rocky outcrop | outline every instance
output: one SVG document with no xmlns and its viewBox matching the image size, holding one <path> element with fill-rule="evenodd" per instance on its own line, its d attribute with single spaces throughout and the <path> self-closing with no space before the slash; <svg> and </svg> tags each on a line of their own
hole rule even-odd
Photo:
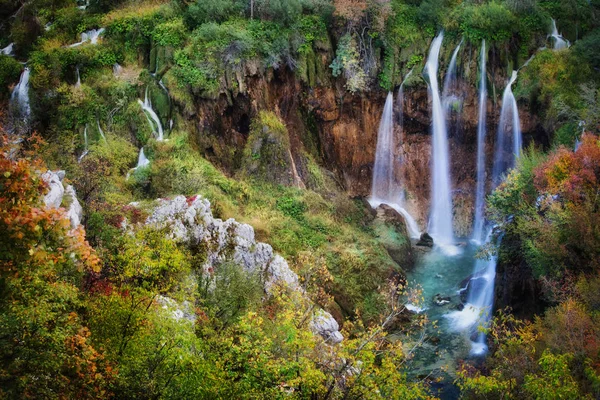
<svg viewBox="0 0 600 400">
<path fill-rule="evenodd" d="M 172 239 L 193 249 L 204 249 L 205 262 L 202 267 L 202 273 L 209 275 L 225 262 L 234 262 L 250 272 L 259 273 L 263 280 L 265 291 L 270 294 L 274 285 L 282 285 L 304 297 L 304 291 L 299 283 L 298 277 L 283 258 L 275 253 L 270 245 L 256 241 L 253 228 L 249 225 L 240 223 L 231 218 L 225 221 L 212 216 L 209 201 L 199 196 L 189 198 L 178 196 L 170 200 L 160 199 L 145 223 L 160 229 L 167 228 Z M 313 329 L 331 343 L 338 343 L 343 339 L 337 322 L 327 311 L 319 310 L 315 313 L 311 325 Z"/>
<path fill-rule="evenodd" d="M 65 190 L 62 181 L 65 176 L 65 172 L 61 170 L 62 171 L 53 172 L 49 170 L 42 175 L 42 179 L 49 185 L 49 191 L 44 197 L 44 204 L 50 208 L 57 208 L 64 207 L 67 211 L 67 216 L 73 229 L 81 225 L 81 220 L 83 216 L 83 209 L 77 198 L 75 190 L 72 185 L 68 185 Z"/>
</svg>

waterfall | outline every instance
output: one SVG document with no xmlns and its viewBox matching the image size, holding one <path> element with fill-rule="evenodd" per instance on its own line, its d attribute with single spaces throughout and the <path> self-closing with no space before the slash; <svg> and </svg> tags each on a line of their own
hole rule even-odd
<svg viewBox="0 0 600 400">
<path fill-rule="evenodd" d="M 81 33 L 81 38 L 80 42 L 75 43 L 68 46 L 69 47 L 76 47 L 81 45 L 89 41 L 92 44 L 97 44 L 98 42 L 99 37 L 104 33 L 105 29 L 106 28 L 101 28 L 97 29 L 94 29 Z"/>
<path fill-rule="evenodd" d="M 0 54 L 11 56 L 14 54 L 14 43 L 10 43 L 10 44 L 0 50 Z"/>
<path fill-rule="evenodd" d="M 130 178 L 132 170 L 134 172 L 141 168 L 143 168 L 149 166 L 150 162 L 145 156 L 143 146 L 140 150 L 138 157 L 138 161 L 136 167 L 129 171 L 126 176 L 126 181 Z"/>
<path fill-rule="evenodd" d="M 403 191 L 401 185 L 397 180 L 395 176 L 399 172 L 400 164 L 400 159 L 395 157 L 396 143 L 394 135 L 393 116 L 393 95 L 390 91 L 387 96 L 379 126 L 377 142 L 371 194 L 369 201 L 372 207 L 376 208 L 383 203 L 388 205 L 400 213 L 405 219 L 408 231 L 410 236 L 418 238 L 420 234 L 417 223 L 414 219 L 403 207 Z"/>
<path fill-rule="evenodd" d="M 14 121 L 15 120 L 19 119 L 26 125 L 28 125 L 31 113 L 29 98 L 29 81 L 30 71 L 28 67 L 25 67 L 21 75 L 18 83 L 14 88 L 11 95 L 9 107 Z"/>
<path fill-rule="evenodd" d="M 145 98 L 143 102 L 138 98 L 138 102 L 144 112 L 154 134 L 158 134 L 157 141 L 164 141 L 164 134 L 163 130 L 162 125 L 158 116 L 154 110 L 153 110 L 151 102 L 148 95 L 148 87 L 146 87 Z"/>
<path fill-rule="evenodd" d="M 117 63 L 116 62 L 113 66 L 113 75 L 115 76 L 119 76 L 122 72 L 123 68 Z"/>
<path fill-rule="evenodd" d="M 480 76 L 479 99 L 479 112 L 478 123 L 477 146 L 477 175 L 476 192 L 475 213 L 473 233 L 473 239 L 478 242 L 481 242 L 483 233 L 484 217 L 485 177 L 485 147 L 486 125 L 487 92 L 486 89 L 486 54 L 485 39 L 482 42 L 480 61 Z"/>
<path fill-rule="evenodd" d="M 97 126 L 98 132 L 104 141 L 106 142 L 106 138 L 104 133 L 101 127 L 98 118 L 97 121 Z"/>
<path fill-rule="evenodd" d="M 498 128 L 493 169 L 492 181 L 494 189 L 500 183 L 503 175 L 508 169 L 514 167 L 516 158 L 520 156 L 522 145 L 522 138 L 517 103 L 512 90 L 512 85 L 517 78 L 517 71 L 513 71 L 511 78 L 506 87 L 503 94 L 502 106 Z"/>
<path fill-rule="evenodd" d="M 443 31 L 432 42 L 429 54 L 425 68 L 429 83 L 429 93 L 432 100 L 432 129 L 433 133 L 432 154 L 431 208 L 429 224 L 429 231 L 439 245 L 445 246 L 450 245 L 454 242 L 452 219 L 452 205 L 449 166 L 449 151 L 445 113 L 442 104 L 439 91 L 437 74 L 439 63 L 438 59 L 443 39 Z"/>
<path fill-rule="evenodd" d="M 140 168 L 147 167 L 150 163 L 150 161 L 145 157 L 143 146 L 140 150 L 140 152 L 138 158 L 138 162 L 135 168 L 136 170 Z"/>
<path fill-rule="evenodd" d="M 396 186 L 394 180 L 394 171 L 396 166 L 394 161 L 394 154 L 395 144 L 393 128 L 393 96 L 390 91 L 387 96 L 379 126 L 378 133 L 375 162 L 373 170 L 373 177 L 371 195 L 374 198 L 385 200 L 396 198 L 397 193 L 394 193 Z"/>
<path fill-rule="evenodd" d="M 555 19 L 551 19 L 551 27 L 552 33 L 551 31 L 550 37 L 552 37 L 554 41 L 553 48 L 556 50 L 560 50 L 569 47 L 570 44 L 568 40 L 564 39 L 559 33 L 557 27 Z"/>
<path fill-rule="evenodd" d="M 459 42 L 459 43 L 453 53 L 444 81 L 444 85 L 442 95 L 442 99 L 444 106 L 445 112 L 450 113 L 453 107 L 459 100 L 459 99 L 456 93 L 458 89 L 458 83 L 456 71 L 457 57 L 464 39 Z"/>
<path fill-rule="evenodd" d="M 88 142 L 87 130 L 88 128 L 87 123 L 84 129 L 84 149 L 83 153 L 79 156 L 78 160 L 79 164 L 85 156 L 89 153 Z"/>
<path fill-rule="evenodd" d="M 76 82 L 75 87 L 80 87 L 81 85 L 80 73 L 79 66 L 77 66 L 76 69 L 76 75 L 77 79 Z"/>
</svg>

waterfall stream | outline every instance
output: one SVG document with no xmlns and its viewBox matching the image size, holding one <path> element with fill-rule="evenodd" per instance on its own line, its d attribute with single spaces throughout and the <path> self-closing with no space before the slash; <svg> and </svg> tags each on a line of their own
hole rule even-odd
<svg viewBox="0 0 600 400">
<path fill-rule="evenodd" d="M 97 120 L 97 127 L 99 135 L 100 135 L 105 142 L 106 142 L 106 138 L 104 133 L 100 125 L 100 123 L 98 119 Z"/>
<path fill-rule="evenodd" d="M 493 167 L 492 184 L 494 188 L 499 185 L 505 172 L 515 165 L 515 160 L 520 155 L 522 147 L 522 137 L 521 133 L 517 102 L 512 91 L 512 84 L 517 80 L 517 71 L 513 71 L 510 79 L 504 91 L 502 99 L 502 105 L 498 127 Z"/>
<path fill-rule="evenodd" d="M 105 28 L 101 28 L 97 29 L 94 29 L 81 33 L 81 39 L 80 41 L 70 45 L 67 47 L 76 47 L 81 45 L 89 41 L 90 43 L 94 45 L 98 43 L 98 40 L 105 30 Z"/>
<path fill-rule="evenodd" d="M 478 122 L 477 145 L 477 175 L 474 225 L 472 238 L 477 242 L 481 243 L 483 234 L 485 198 L 485 148 L 486 126 L 487 97 L 486 80 L 486 49 L 485 40 L 482 43 L 480 62 L 480 74 L 479 97 L 479 111 Z"/>
<path fill-rule="evenodd" d="M 157 141 L 164 141 L 164 133 L 162 125 L 160 119 L 154 110 L 153 110 L 151 102 L 148 95 L 148 87 L 146 87 L 144 101 L 138 99 L 138 102 L 144 112 L 149 123 L 153 133 L 157 135 Z"/>
<path fill-rule="evenodd" d="M 87 130 L 88 128 L 87 123 L 84 129 L 84 150 L 82 154 L 78 157 L 78 162 L 80 163 L 83 159 L 89 152 L 89 148 Z"/>
<path fill-rule="evenodd" d="M 25 67 L 21 75 L 18 83 L 13 89 L 10 100 L 9 107 L 12 123 L 21 126 L 26 129 L 28 128 L 31 114 L 31 110 L 29 98 L 29 86 L 30 68 Z"/>
<path fill-rule="evenodd" d="M 445 112 L 441 100 L 438 83 L 439 55 L 443 39 L 443 31 L 432 42 L 425 69 L 429 85 L 429 92 L 432 103 L 432 131 L 433 135 L 432 154 L 431 207 L 429 225 L 429 232 L 434 239 L 436 244 L 442 246 L 449 252 L 453 252 L 457 250 L 452 246 L 454 242 L 452 204 L 449 164 L 449 150 Z"/>
<path fill-rule="evenodd" d="M 78 65 L 76 68 L 76 80 L 75 87 L 80 87 L 81 85 L 80 71 Z"/>
<path fill-rule="evenodd" d="M 457 60 L 459 52 L 463 42 L 463 40 L 461 40 L 454 51 L 444 80 L 444 85 L 442 95 L 442 99 L 445 112 L 449 115 L 453 109 L 458 109 L 460 104 L 459 103 L 462 99 L 459 98 L 458 91 L 457 66 Z"/>
<path fill-rule="evenodd" d="M 401 163 L 401 159 L 395 155 L 397 145 L 394 134 L 393 114 L 394 102 L 393 95 L 390 91 L 387 96 L 379 126 L 377 142 L 375 162 L 373 170 L 373 175 L 371 195 L 369 202 L 374 209 L 383 203 L 388 205 L 403 215 L 410 236 L 416 238 L 420 236 L 419 228 L 415 220 L 403 207 L 403 192 L 402 183 L 395 177 L 400 173 Z M 402 84 L 399 90 L 402 91 Z"/>
<path fill-rule="evenodd" d="M 570 46 L 570 45 L 569 41 L 563 38 L 561 34 L 559 34 L 556 23 L 555 19 L 551 19 L 551 33 L 549 36 L 553 38 L 554 42 L 553 43 L 553 47 L 555 50 L 559 50 L 564 49 Z"/>
<path fill-rule="evenodd" d="M 15 55 L 14 54 L 14 43 L 10 43 L 10 44 L 0 50 L 0 54 L 11 56 Z"/>
</svg>

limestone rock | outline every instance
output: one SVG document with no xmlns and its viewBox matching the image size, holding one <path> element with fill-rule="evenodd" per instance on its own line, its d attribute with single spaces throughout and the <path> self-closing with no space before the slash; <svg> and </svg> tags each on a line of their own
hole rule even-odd
<svg viewBox="0 0 600 400">
<path fill-rule="evenodd" d="M 49 185 L 49 192 L 44 197 L 44 203 L 47 207 L 54 208 L 60 208 L 63 204 L 63 200 L 68 200 L 67 218 L 68 216 L 72 228 L 75 228 L 81 225 L 81 221 L 83 214 L 83 209 L 77 198 L 75 190 L 70 184 L 65 188 L 62 182 L 65 176 L 65 172 L 61 170 L 56 172 L 48 171 L 42 174 L 42 179 Z M 66 195 L 68 199 L 64 199 Z"/>
<path fill-rule="evenodd" d="M 325 340 L 331 343 L 335 344 L 341 342 L 343 339 L 343 337 L 339 331 L 339 326 L 336 320 L 328 313 L 322 310 L 320 310 L 315 316 L 311 322 L 311 328 L 325 338 Z"/>
<path fill-rule="evenodd" d="M 202 268 L 204 273 L 209 274 L 225 262 L 234 262 L 250 272 L 255 272 L 264 277 L 264 288 L 267 293 L 271 293 L 273 285 L 281 284 L 291 290 L 298 292 L 304 300 L 308 301 L 300 284 L 296 273 L 291 270 L 285 259 L 275 253 L 270 245 L 256 241 L 253 227 L 247 224 L 243 224 L 231 219 L 225 221 L 213 217 L 208 200 L 198 196 L 189 197 L 179 196 L 169 200 L 161 199 L 157 200 L 158 204 L 146 221 L 146 225 L 152 225 L 158 228 L 168 228 L 170 237 L 177 242 L 196 248 L 200 247 L 207 250 L 206 260 Z M 311 323 L 311 328 L 331 343 L 338 343 L 343 339 L 336 321 L 328 312 L 318 309 Z M 176 306 L 167 300 L 161 299 L 165 306 L 173 308 L 175 317 L 187 319 L 184 306 Z"/>
<path fill-rule="evenodd" d="M 49 192 L 45 195 L 44 199 L 44 203 L 47 207 L 54 208 L 59 208 L 61 205 L 65 190 L 62 181 L 65 175 L 65 171 L 61 171 L 53 172 L 49 170 L 42 175 L 42 179 L 48 184 L 49 188 Z"/>
</svg>

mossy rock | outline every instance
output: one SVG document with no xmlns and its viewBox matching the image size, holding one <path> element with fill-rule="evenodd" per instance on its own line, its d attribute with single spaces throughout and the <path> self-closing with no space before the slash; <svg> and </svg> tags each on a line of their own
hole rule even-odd
<svg viewBox="0 0 600 400">
<path fill-rule="evenodd" d="M 392 259 L 401 267 L 406 270 L 412 268 L 414 264 L 414 260 L 412 252 L 412 248 L 408 232 L 405 221 L 401 214 L 388 205 L 382 204 L 376 210 L 377 216 L 373 222 L 373 228 L 381 243 L 387 251 Z"/>
<path fill-rule="evenodd" d="M 251 130 L 243 153 L 241 172 L 242 176 L 265 182 L 290 186 L 294 183 L 294 178 L 292 172 L 292 162 L 290 151 L 290 146 L 289 135 L 287 129 L 283 123 L 273 112 L 261 111 L 252 124 Z"/>
</svg>

